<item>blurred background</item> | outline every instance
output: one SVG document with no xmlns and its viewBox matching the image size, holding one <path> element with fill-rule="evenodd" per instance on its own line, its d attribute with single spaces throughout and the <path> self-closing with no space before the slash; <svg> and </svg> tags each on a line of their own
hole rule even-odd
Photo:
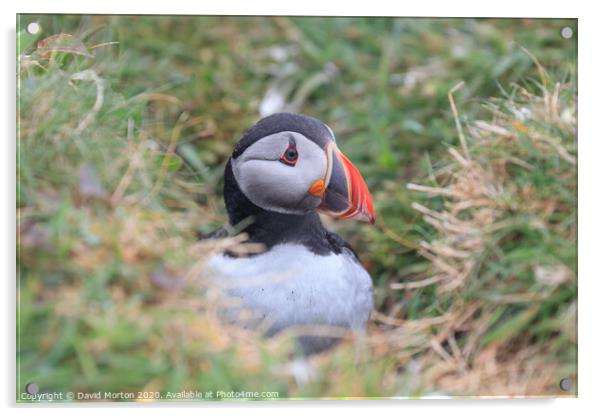
<svg viewBox="0 0 602 416">
<path fill-rule="evenodd" d="M 577 20 L 271 17 L 115 16 L 19 15 L 17 31 L 18 87 L 17 116 L 18 314 L 18 392 L 33 381 L 42 391 L 138 391 L 222 390 L 277 391 L 280 398 L 416 396 L 438 394 L 471 396 L 576 395 L 576 259 L 576 106 Z M 375 282 L 375 307 L 367 340 L 361 345 L 349 342 L 310 360 L 313 376 L 306 382 L 290 364 L 290 339 L 264 339 L 218 324 L 192 282 L 209 249 L 197 239 L 228 221 L 221 197 L 223 167 L 235 143 L 259 118 L 277 111 L 301 112 L 321 119 L 333 129 L 340 147 L 361 171 L 373 195 L 377 217 L 376 226 L 323 219 L 353 245 Z M 564 377 L 572 381 L 567 391 L 558 388 Z M 38 33 L 27 33 L 29 23 L 38 23 Z"/>
</svg>

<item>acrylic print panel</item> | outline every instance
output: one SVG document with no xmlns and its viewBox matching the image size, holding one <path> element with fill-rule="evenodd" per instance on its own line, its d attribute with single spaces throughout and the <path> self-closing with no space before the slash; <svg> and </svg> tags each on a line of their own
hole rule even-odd
<svg viewBox="0 0 602 416">
<path fill-rule="evenodd" d="M 576 167 L 577 21 L 557 19 L 494 19 L 298 17 L 19 15 L 17 21 L 18 96 L 17 153 L 18 273 L 17 402 L 266 400 L 337 398 L 474 397 L 560 397 L 577 395 Z"/>
</svg>

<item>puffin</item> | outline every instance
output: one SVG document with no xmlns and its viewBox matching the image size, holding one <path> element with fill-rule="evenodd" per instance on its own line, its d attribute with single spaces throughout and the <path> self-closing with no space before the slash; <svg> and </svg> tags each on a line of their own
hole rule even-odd
<svg viewBox="0 0 602 416">
<path fill-rule="evenodd" d="M 213 255 L 207 262 L 211 284 L 219 288 L 230 300 L 224 308 L 231 320 L 247 328 L 261 328 L 268 337 L 287 329 L 297 330 L 296 343 L 303 355 L 318 353 L 335 345 L 341 338 L 341 334 L 365 332 L 373 304 L 372 280 L 353 248 L 340 236 L 327 230 L 320 219 L 319 212 L 341 219 L 354 219 L 374 224 L 374 207 L 368 187 L 359 171 L 338 147 L 333 130 L 320 120 L 303 114 L 277 113 L 261 119 L 242 136 L 225 165 L 223 196 L 231 230 L 240 224 L 250 243 L 259 243 L 264 250 L 243 255 L 227 251 Z M 224 233 L 214 233 L 213 237 L 221 237 Z"/>
</svg>

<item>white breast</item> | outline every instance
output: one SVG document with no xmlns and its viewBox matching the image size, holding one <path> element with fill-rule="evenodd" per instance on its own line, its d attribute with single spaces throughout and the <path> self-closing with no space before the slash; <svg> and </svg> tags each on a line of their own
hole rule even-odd
<svg viewBox="0 0 602 416">
<path fill-rule="evenodd" d="M 355 260 L 350 252 L 344 251 L 340 254 L 316 255 L 302 245 L 284 244 L 275 246 L 267 252 L 248 258 L 236 258 L 220 255 L 212 258 L 208 263 L 207 277 L 211 285 L 222 287 L 230 295 L 241 300 L 244 307 L 258 313 L 272 324 L 270 333 L 296 325 L 333 325 L 357 330 L 364 329 L 373 305 L 371 279 L 365 269 Z"/>
</svg>

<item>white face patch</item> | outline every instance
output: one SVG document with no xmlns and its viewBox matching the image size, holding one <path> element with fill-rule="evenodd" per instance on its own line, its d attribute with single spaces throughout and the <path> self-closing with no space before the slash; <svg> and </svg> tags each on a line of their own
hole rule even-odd
<svg viewBox="0 0 602 416">
<path fill-rule="evenodd" d="M 315 143 L 300 133 L 288 131 L 284 131 L 262 138 L 249 147 L 238 157 L 232 160 L 232 167 L 235 178 L 241 190 L 248 199 L 256 205 L 266 210 L 290 214 L 304 214 L 320 205 L 321 199 L 308 193 L 309 188 L 316 180 L 325 178 L 327 167 L 326 152 Z M 280 158 L 287 149 L 293 140 L 298 153 L 298 157 L 295 165 L 291 166 L 281 162 Z"/>
</svg>

